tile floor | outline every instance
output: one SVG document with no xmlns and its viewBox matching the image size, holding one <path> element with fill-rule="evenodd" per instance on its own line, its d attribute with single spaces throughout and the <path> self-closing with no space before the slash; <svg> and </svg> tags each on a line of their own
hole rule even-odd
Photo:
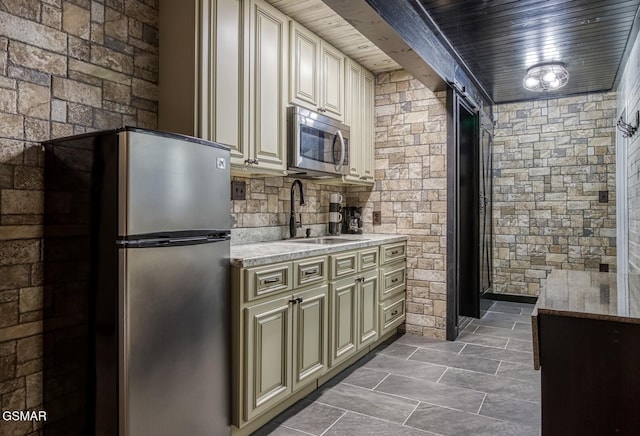
<svg viewBox="0 0 640 436">
<path fill-rule="evenodd" d="M 530 316 L 533 306 L 529 304 L 496 301 L 481 319 L 472 319 L 455 342 L 442 341 L 406 334 L 384 344 L 319 389 L 278 416 L 253 435 L 293 436 L 298 435 L 407 435 L 522 436 L 540 434 L 540 373 L 533 370 Z"/>
</svg>

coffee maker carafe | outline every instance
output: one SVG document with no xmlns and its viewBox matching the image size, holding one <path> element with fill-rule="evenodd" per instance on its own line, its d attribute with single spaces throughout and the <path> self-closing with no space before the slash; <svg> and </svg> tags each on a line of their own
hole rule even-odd
<svg viewBox="0 0 640 436">
<path fill-rule="evenodd" d="M 363 232 L 362 207 L 356 207 L 348 206 L 343 209 L 343 233 L 348 234 L 362 234 Z"/>
</svg>

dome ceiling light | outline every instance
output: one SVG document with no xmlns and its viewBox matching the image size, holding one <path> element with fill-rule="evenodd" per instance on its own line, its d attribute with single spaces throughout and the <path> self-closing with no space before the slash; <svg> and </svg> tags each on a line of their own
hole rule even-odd
<svg viewBox="0 0 640 436">
<path fill-rule="evenodd" d="M 563 64 L 559 63 L 549 63 L 545 64 L 539 64 L 529 68 L 523 80 L 523 85 L 527 90 L 535 92 L 543 92 L 554 91 L 563 87 L 568 83 L 569 73 Z"/>
</svg>

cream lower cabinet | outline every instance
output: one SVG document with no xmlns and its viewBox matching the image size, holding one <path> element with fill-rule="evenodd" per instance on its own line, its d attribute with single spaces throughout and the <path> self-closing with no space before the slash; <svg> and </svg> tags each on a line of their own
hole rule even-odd
<svg viewBox="0 0 640 436">
<path fill-rule="evenodd" d="M 406 244 L 402 242 L 339 252 L 247 268 L 232 268 L 232 415 L 233 433 L 239 435 L 249 434 L 281 411 L 294 400 L 302 397 L 378 344 L 385 333 L 388 338 L 404 319 L 405 259 Z"/>
<path fill-rule="evenodd" d="M 365 249 L 355 252 L 338 254 L 330 257 L 331 277 L 344 277 L 330 283 L 330 358 L 329 365 L 332 367 L 346 360 L 356 352 L 374 341 L 378 338 L 378 296 L 379 292 L 378 259 L 378 246 L 374 249 Z"/>
<path fill-rule="evenodd" d="M 248 421 L 279 402 L 291 393 L 324 373 L 327 366 L 327 329 L 328 325 L 327 312 L 327 284 L 315 288 L 247 307 L 244 316 L 246 341 L 245 346 L 244 419 Z"/>
<path fill-rule="evenodd" d="M 378 311 L 379 319 L 379 331 L 381 335 L 393 330 L 403 323 L 406 317 L 406 298 L 405 296 L 407 276 L 406 263 L 406 242 L 383 245 L 380 250 L 381 258 L 379 297 L 379 307 Z"/>
</svg>

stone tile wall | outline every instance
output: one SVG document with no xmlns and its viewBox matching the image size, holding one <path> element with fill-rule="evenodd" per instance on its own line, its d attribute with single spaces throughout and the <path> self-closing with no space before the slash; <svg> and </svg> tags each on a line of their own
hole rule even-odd
<svg viewBox="0 0 640 436">
<path fill-rule="evenodd" d="M 375 111 L 376 115 L 375 170 L 376 185 L 373 189 L 354 187 L 348 189 L 346 195 L 348 205 L 364 206 L 365 232 L 409 235 L 407 263 L 408 267 L 406 330 L 421 335 L 444 338 L 446 333 L 446 184 L 446 93 L 433 93 L 407 72 L 400 70 L 395 72 L 379 74 L 376 78 Z M 382 225 L 373 226 L 372 215 L 373 210 L 380 210 L 382 214 Z"/>
<path fill-rule="evenodd" d="M 246 185 L 246 200 L 232 200 L 232 219 L 234 223 L 232 237 L 234 243 L 279 239 L 289 237 L 289 220 L 291 209 L 290 197 L 292 184 L 296 177 L 282 177 L 250 178 L 232 177 L 233 181 L 244 181 Z M 330 193 L 343 193 L 344 187 L 320 184 L 311 179 L 300 178 L 303 185 L 305 200 L 305 205 L 299 206 L 299 187 L 295 189 L 295 206 L 297 219 L 301 218 L 302 228 L 298 230 L 298 236 L 305 236 L 305 229 L 310 228 L 313 236 L 326 235 L 328 231 L 329 211 L 329 199 Z"/>
<path fill-rule="evenodd" d="M 598 270 L 600 264 L 609 264 L 610 271 L 616 271 L 615 132 L 616 92 L 529 102 L 497 105 L 494 109 L 496 120 L 493 162 L 494 269 L 493 292 L 536 296 L 548 270 L 555 269 Z M 609 203 L 598 203 L 598 192 L 609 190 Z"/>
<path fill-rule="evenodd" d="M 621 205 L 621 215 L 628 218 L 627 253 L 627 265 L 629 273 L 640 273 L 640 178 L 637 174 L 640 163 L 640 133 L 636 133 L 633 137 L 627 138 L 618 137 L 621 154 L 618 165 L 626 167 L 626 180 L 618 182 L 625 183 L 626 195 L 625 204 Z M 617 95 L 618 96 L 617 105 L 616 120 L 625 112 L 625 122 L 635 124 L 635 113 L 640 109 L 640 88 L 638 84 L 640 73 L 640 35 L 638 35 L 622 72 Z M 621 176 L 625 173 L 622 167 L 619 167 Z M 624 259 L 624 253 L 619 256 Z"/>
<path fill-rule="evenodd" d="M 43 313 L 51 302 L 44 299 L 42 284 L 43 153 L 37 143 L 51 138 L 126 125 L 155 128 L 157 123 L 158 39 L 157 0 L 12 0 L 0 2 L 0 410 L 41 410 L 43 402 Z M 0 420 L 0 435 L 38 434 L 41 424 L 30 422 L 11 422 Z"/>
</svg>

